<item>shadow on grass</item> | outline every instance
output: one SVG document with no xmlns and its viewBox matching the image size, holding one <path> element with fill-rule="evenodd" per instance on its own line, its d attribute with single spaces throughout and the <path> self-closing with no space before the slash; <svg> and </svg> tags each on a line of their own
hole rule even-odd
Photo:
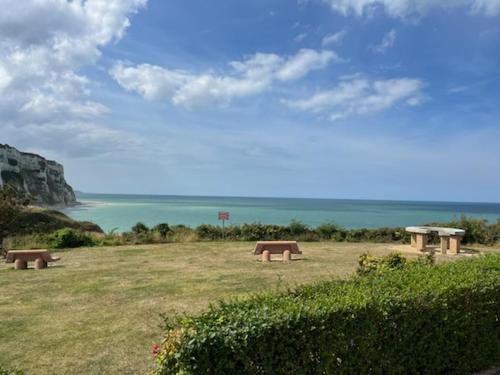
<svg viewBox="0 0 500 375">
<path fill-rule="evenodd" d="M 280 263 L 284 264 L 292 262 L 309 261 L 310 259 L 306 257 L 302 257 L 304 258 L 293 258 L 288 261 L 285 262 L 281 259 L 280 258 L 272 259 L 268 262 L 262 262 L 262 260 L 261 259 L 257 259 L 256 262 L 259 263 Z"/>
<path fill-rule="evenodd" d="M 482 253 L 478 250 L 466 247 L 462 247 L 460 250 L 460 253 L 471 254 L 479 254 Z"/>
<path fill-rule="evenodd" d="M 442 255 L 440 246 L 436 245 L 428 245 L 424 251 L 420 252 L 421 255 L 433 253 L 437 255 Z M 471 248 L 462 246 L 458 255 L 462 255 L 466 254 L 471 255 L 477 254 L 481 254 L 481 251 Z M 453 254 L 449 252 L 449 249 L 446 255 L 456 255 L 458 254 Z"/>
<path fill-rule="evenodd" d="M 33 266 L 31 266 L 27 267 L 29 268 L 16 270 L 12 264 L 12 267 L 8 267 L 3 270 L 5 272 L 14 272 L 12 271 L 21 272 L 31 271 L 44 272 L 50 272 L 51 269 L 64 269 L 68 267 L 64 265 L 50 265 L 46 268 L 42 269 L 37 269 Z M 2 271 L 1 269 L 0 272 Z"/>
</svg>

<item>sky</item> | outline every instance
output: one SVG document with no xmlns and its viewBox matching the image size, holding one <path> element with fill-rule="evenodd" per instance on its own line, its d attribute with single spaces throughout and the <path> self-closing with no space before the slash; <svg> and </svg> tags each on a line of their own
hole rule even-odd
<svg viewBox="0 0 500 375">
<path fill-rule="evenodd" d="M 500 0 L 85 0 L 0 0 L 0 142 L 56 160 L 64 164 L 67 181 L 76 189 L 85 192 L 192 195 L 295 197 L 500 202 Z"/>
</svg>

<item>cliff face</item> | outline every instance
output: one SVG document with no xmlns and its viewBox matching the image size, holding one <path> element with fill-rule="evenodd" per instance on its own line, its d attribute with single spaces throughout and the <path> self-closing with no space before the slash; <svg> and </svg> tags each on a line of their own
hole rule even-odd
<svg viewBox="0 0 500 375">
<path fill-rule="evenodd" d="M 63 166 L 55 161 L 47 160 L 39 155 L 21 152 L 14 148 L 7 145 L 0 144 L 0 186 L 7 183 L 12 185 L 21 191 L 28 193 L 36 204 L 44 206 L 63 206 L 74 205 L 76 202 L 75 194 L 71 186 L 67 184 L 64 178 L 64 173 Z"/>
</svg>

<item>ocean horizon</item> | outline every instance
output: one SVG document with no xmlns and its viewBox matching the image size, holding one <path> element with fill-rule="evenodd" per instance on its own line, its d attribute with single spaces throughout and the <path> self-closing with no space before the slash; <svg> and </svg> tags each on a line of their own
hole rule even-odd
<svg viewBox="0 0 500 375">
<path fill-rule="evenodd" d="M 255 222 L 284 225 L 289 224 L 291 220 L 298 220 L 312 227 L 328 222 L 333 222 L 345 228 L 372 228 L 417 225 L 433 222 L 444 222 L 460 218 L 461 215 L 485 219 L 491 223 L 500 218 L 500 203 L 474 202 L 409 201 L 393 200 L 311 198 L 243 197 L 159 195 L 124 194 L 105 194 L 77 192 L 77 198 L 81 205 L 62 210 L 74 219 L 91 221 L 99 225 L 106 231 L 126 231 L 139 221 L 151 226 L 165 222 L 171 225 L 181 224 L 193 227 L 202 224 L 222 224 L 218 219 L 218 211 L 227 211 L 231 216 L 225 225 L 238 225 Z"/>
</svg>

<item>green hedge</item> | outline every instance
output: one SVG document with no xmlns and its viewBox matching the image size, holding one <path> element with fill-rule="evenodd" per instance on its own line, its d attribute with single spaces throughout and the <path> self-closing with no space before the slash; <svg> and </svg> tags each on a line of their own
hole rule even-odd
<svg viewBox="0 0 500 375">
<path fill-rule="evenodd" d="M 404 227 L 394 227 L 350 229 L 346 229 L 332 222 L 328 222 L 315 227 L 308 226 L 297 220 L 292 220 L 289 225 L 283 225 L 256 223 L 245 223 L 240 226 L 230 225 L 223 230 L 221 226 L 202 224 L 193 229 L 184 227 L 187 231 L 192 231 L 198 240 L 209 241 L 224 239 L 234 241 L 281 240 L 315 241 L 330 240 L 341 242 L 368 242 L 391 243 L 410 243 L 410 234 L 406 232 Z M 500 219 L 495 223 L 490 224 L 484 219 L 462 216 L 460 219 L 445 223 L 430 223 L 426 225 L 461 228 L 467 230 L 463 240 L 463 244 L 476 244 L 493 245 L 500 240 Z M 439 238 L 436 234 L 429 237 L 430 242 L 439 243 Z M 175 234 L 175 229 L 168 233 L 172 238 Z"/>
<path fill-rule="evenodd" d="M 168 329 L 156 358 L 155 374 L 387 374 L 468 374 L 500 364 L 500 255 L 491 255 L 434 266 L 411 262 L 403 269 L 340 281 L 324 282 L 281 294 L 259 295 L 246 300 L 217 304 L 200 316 L 183 318 Z"/>
<path fill-rule="evenodd" d="M 87 246 L 93 246 L 97 245 L 92 236 L 84 232 L 68 228 L 64 228 L 66 229 L 61 229 L 51 234 L 48 239 L 49 247 L 56 249 L 73 248 Z"/>
</svg>

